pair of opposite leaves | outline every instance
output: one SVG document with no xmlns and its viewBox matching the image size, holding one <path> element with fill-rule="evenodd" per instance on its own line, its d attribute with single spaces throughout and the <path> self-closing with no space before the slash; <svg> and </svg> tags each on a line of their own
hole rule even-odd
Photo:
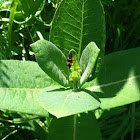
<svg viewBox="0 0 140 140">
<path fill-rule="evenodd" d="M 60 84 L 65 87 L 67 87 L 69 86 L 74 88 L 81 87 L 86 81 L 89 77 L 92 72 L 94 67 L 95 67 L 96 61 L 98 57 L 100 50 L 96 45 L 94 42 L 90 42 L 83 51 L 81 55 L 80 61 L 80 67 L 76 69 L 75 68 L 77 67 L 74 63 L 73 66 L 71 69 L 71 73 L 66 63 L 66 57 L 60 49 L 58 48 L 52 43 L 46 40 L 39 40 L 31 45 L 32 48 L 35 54 L 37 61 L 39 65 L 45 73 L 49 76 L 54 80 Z M 75 55 L 74 53 L 75 61 L 78 61 L 76 57 L 76 53 Z"/>
</svg>

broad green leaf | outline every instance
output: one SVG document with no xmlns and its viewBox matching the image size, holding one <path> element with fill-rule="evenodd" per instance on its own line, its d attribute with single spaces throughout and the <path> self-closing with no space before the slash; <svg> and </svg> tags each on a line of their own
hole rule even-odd
<svg viewBox="0 0 140 140">
<path fill-rule="evenodd" d="M 82 71 L 82 75 L 80 81 L 80 85 L 83 85 L 84 83 L 89 77 L 92 72 L 94 67 L 95 67 L 95 64 L 99 54 L 100 50 L 96 45 L 94 42 L 90 42 L 92 43 L 89 43 L 85 49 L 83 50 L 80 60 L 80 67 Z"/>
<path fill-rule="evenodd" d="M 96 67 L 93 72 L 93 79 L 96 76 L 100 69 L 103 62 L 104 53 L 105 39 L 105 20 L 104 11 L 102 6 L 100 0 L 63 0 L 60 5 L 56 11 L 52 24 L 52 26 L 50 34 L 50 41 L 60 48 L 66 56 L 68 54 L 69 50 L 73 49 L 77 51 L 78 57 L 79 60 L 82 53 L 82 52 L 89 43 L 93 41 L 96 43 L 100 50 L 100 52 Z M 94 74 L 95 71 L 96 74 Z"/>
<path fill-rule="evenodd" d="M 105 38 L 105 28 L 104 13 L 103 8 L 99 0 L 63 0 L 57 10 L 54 17 L 52 25 L 50 37 L 50 41 L 63 50 L 64 54 L 67 55 L 68 51 L 72 49 L 75 49 L 79 55 L 79 59 L 82 52 L 87 45 L 92 41 L 94 41 L 101 50 L 101 54 L 102 53 L 104 52 Z"/>
<path fill-rule="evenodd" d="M 101 135 L 100 130 L 98 125 L 97 120 L 96 120 L 93 112 L 88 112 L 90 113 L 85 114 L 87 113 L 80 114 L 80 116 L 75 115 L 73 116 L 63 118 L 59 119 L 53 119 L 49 128 L 49 140 L 101 140 Z"/>
<path fill-rule="evenodd" d="M 66 63 L 66 58 L 64 54 L 53 44 L 50 42 L 46 40 L 39 40 L 31 45 L 32 48 L 35 53 L 35 55 L 39 65 L 43 70 L 45 72 L 54 80 L 60 84 L 64 86 L 68 86 L 69 72 L 69 71 L 68 67 Z"/>
<path fill-rule="evenodd" d="M 139 63 L 140 57 L 140 48 L 134 48 L 136 49 L 132 49 L 118 52 L 110 54 L 106 56 L 105 57 L 105 61 L 104 68 L 98 77 L 94 80 L 90 82 L 85 84 L 83 87 L 95 92 L 97 92 L 97 95 L 100 96 L 101 104 L 101 108 L 104 109 L 113 108 L 119 106 L 125 105 L 130 103 L 135 102 L 140 100 L 140 61 Z M 100 93 L 100 94 L 98 93 L 99 91 Z"/>
<path fill-rule="evenodd" d="M 53 86 L 57 87 L 60 86 L 56 83 L 45 74 L 40 68 L 37 63 L 33 62 L 26 61 L 6 60 L 2 60 L 4 61 L 0 61 L 0 105 L 0 109 L 4 109 L 14 111 L 32 114 L 43 115 L 41 116 L 46 116 L 49 114 L 38 104 L 37 99 L 39 90 L 43 88 Z"/>
<path fill-rule="evenodd" d="M 94 97 L 94 93 L 87 90 L 82 90 L 74 91 L 66 89 L 59 89 L 51 90 L 45 89 L 41 91 L 40 90 L 39 96 L 38 94 L 39 98 L 38 102 L 41 104 L 44 109 L 58 118 L 67 116 L 75 114 L 80 113 L 87 111 L 93 110 L 99 107 L 100 106 L 100 102 Z"/>
</svg>

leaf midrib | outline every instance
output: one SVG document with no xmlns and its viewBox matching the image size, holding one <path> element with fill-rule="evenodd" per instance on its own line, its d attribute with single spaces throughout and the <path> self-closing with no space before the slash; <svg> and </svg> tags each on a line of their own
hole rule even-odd
<svg viewBox="0 0 140 140">
<path fill-rule="evenodd" d="M 118 81 L 112 82 L 109 83 L 96 86 L 88 87 L 85 89 L 91 90 L 98 89 L 102 87 L 105 87 L 117 84 L 127 81 L 133 80 L 139 78 L 140 78 L 140 75 L 136 75 L 138 76 L 135 76 L 124 79 Z M 33 90 L 34 91 L 38 91 L 44 89 L 42 88 L 0 88 L 1 91 L 1 89 L 12 90 L 19 90 L 32 91 Z"/>
<path fill-rule="evenodd" d="M 83 34 L 83 27 L 84 17 L 83 19 L 84 15 L 84 0 L 83 0 L 82 7 L 82 15 L 81 28 L 80 40 L 79 47 L 78 59 L 80 59 L 81 50 L 82 46 Z"/>
<path fill-rule="evenodd" d="M 91 90 L 98 89 L 104 87 L 113 86 L 111 85 L 119 84 L 123 82 L 133 80 L 139 78 L 140 78 L 140 75 L 136 75 L 138 76 L 135 76 L 124 79 L 118 81 L 114 81 L 109 83 L 96 86 L 88 87 L 85 89 Z"/>
<path fill-rule="evenodd" d="M 42 88 L 0 88 L 1 91 L 1 89 L 10 90 L 18 90 L 31 91 L 39 91 L 43 89 L 44 88 L 40 89 Z"/>
</svg>

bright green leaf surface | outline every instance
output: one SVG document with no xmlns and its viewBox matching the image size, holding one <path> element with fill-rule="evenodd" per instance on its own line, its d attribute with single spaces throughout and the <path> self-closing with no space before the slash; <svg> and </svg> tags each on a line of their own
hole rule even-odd
<svg viewBox="0 0 140 140">
<path fill-rule="evenodd" d="M 49 140 L 101 140 L 101 135 L 100 131 L 99 126 L 93 112 L 89 112 L 88 114 L 84 113 L 79 116 L 72 116 L 59 119 L 53 119 L 49 128 Z"/>
<path fill-rule="evenodd" d="M 103 52 L 104 54 L 105 36 L 105 26 L 104 13 L 103 8 L 99 0 L 63 0 L 57 10 L 55 14 L 54 19 L 52 23 L 52 25 L 50 37 L 50 41 L 52 42 L 57 46 L 63 51 L 65 55 L 67 55 L 69 50 L 74 49 L 77 51 L 79 59 L 82 52 L 87 45 L 92 41 L 94 41 L 100 49 L 102 54 Z"/>
<path fill-rule="evenodd" d="M 11 88 L 33 88 L 40 89 L 51 86 L 57 86 L 59 85 L 55 82 L 50 78 L 49 78 L 47 74 L 43 72 L 36 62 L 28 61 L 9 60 L 8 60 L 1 60 L 0 63 L 0 87 Z"/>
<path fill-rule="evenodd" d="M 94 42 L 90 42 L 92 43 L 89 43 L 85 49 L 83 50 L 80 60 L 80 67 L 82 71 L 82 75 L 80 81 L 80 85 L 84 85 L 83 84 L 89 77 L 92 72 L 96 62 L 97 58 L 99 54 L 100 50 L 96 45 Z"/>
<path fill-rule="evenodd" d="M 64 54 L 53 44 L 50 42 L 46 40 L 40 40 L 31 45 L 32 48 L 35 53 L 35 55 L 39 65 L 49 76 L 60 84 L 64 86 L 68 86 L 68 84 L 69 72 L 68 67 L 66 63 L 66 58 Z"/>
<path fill-rule="evenodd" d="M 92 91 L 97 92 L 97 95 L 100 96 L 101 104 L 101 108 L 104 109 L 111 108 L 124 105 L 127 104 L 138 101 L 140 100 L 140 61 L 139 63 L 140 57 L 140 48 L 134 48 L 136 49 L 132 49 L 118 52 L 110 54 L 106 56 L 105 57 L 105 63 L 104 68 L 100 75 L 95 80 L 85 84 L 83 87 L 85 87 Z M 98 93 L 99 91 L 100 93 L 100 94 Z"/>
<path fill-rule="evenodd" d="M 33 62 L 28 62 L 9 60 L 0 61 L 0 97 L 1 100 L 0 105 L 0 109 L 7 109 L 12 111 L 16 111 L 34 114 L 43 115 L 43 116 L 47 115 L 46 110 L 50 110 L 51 113 L 57 115 L 57 117 L 71 115 L 69 114 L 74 114 L 88 110 L 92 110 L 99 106 L 99 102 L 92 97 L 85 91 L 78 92 L 74 93 L 70 90 L 63 90 L 55 91 L 57 90 L 51 91 L 49 90 L 49 86 L 53 86 L 57 87 L 58 85 L 52 80 L 38 67 L 37 63 Z M 120 106 L 134 102 L 140 100 L 140 69 L 139 60 L 140 48 L 133 49 L 110 54 L 105 57 L 105 63 L 104 68 L 100 75 L 93 81 L 86 83 L 82 86 L 86 88 L 93 91 L 100 97 L 101 103 L 101 108 L 104 109 Z M 39 98 L 37 93 L 41 87 L 41 89 L 47 87 L 48 87 L 47 92 L 40 92 L 40 101 L 44 106 L 45 110 L 37 104 L 36 97 Z M 90 106 L 86 106 L 90 104 Z"/>
<path fill-rule="evenodd" d="M 61 89 L 49 90 L 48 89 L 41 91 L 39 94 L 39 102 L 44 108 L 44 109 L 58 118 L 67 116 L 75 114 L 80 113 L 87 111 L 93 110 L 99 107 L 100 103 L 100 102 L 93 97 L 94 95 L 95 94 L 91 92 L 86 90 L 83 90 L 75 92 L 71 90 Z"/>
<path fill-rule="evenodd" d="M 39 90 L 45 87 L 54 86 L 58 86 L 57 83 L 56 83 L 45 74 L 40 68 L 37 63 L 33 62 L 10 60 L 2 60 L 4 61 L 0 61 L 0 105 L 0 109 L 5 109 L 13 111 L 28 113 L 32 114 L 36 114 L 44 116 L 48 115 L 47 114 L 47 113 L 43 108 L 39 106 L 38 102 L 36 100 L 36 96 L 38 96 L 38 94 Z"/>
</svg>

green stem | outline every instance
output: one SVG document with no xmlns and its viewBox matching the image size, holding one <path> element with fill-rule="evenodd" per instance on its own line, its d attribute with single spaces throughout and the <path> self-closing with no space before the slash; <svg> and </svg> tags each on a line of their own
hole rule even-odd
<svg viewBox="0 0 140 140">
<path fill-rule="evenodd" d="M 27 51 L 26 53 L 26 48 L 24 46 L 24 35 L 22 38 L 22 43 L 24 54 L 22 51 L 22 60 L 28 60 Z"/>
<path fill-rule="evenodd" d="M 131 119 L 131 140 L 134 140 L 134 136 L 135 122 L 135 117 L 134 115 Z M 132 107 L 130 108 L 132 108 L 131 113 L 134 114 L 135 112 L 135 103 L 132 103 Z"/>
<path fill-rule="evenodd" d="M 73 130 L 73 140 L 76 140 L 76 127 L 77 115 L 74 115 L 74 119 Z"/>
<path fill-rule="evenodd" d="M 9 58 L 11 58 L 11 52 L 12 48 L 11 50 L 12 44 L 12 28 L 15 14 L 18 3 L 17 0 L 14 0 L 12 3 L 11 8 L 12 6 L 9 18 L 8 32 L 8 38 L 9 52 Z"/>
<path fill-rule="evenodd" d="M 3 138 L 0 140 L 5 140 L 6 139 L 11 135 L 15 134 L 18 130 L 15 130 L 11 132 Z"/>
<path fill-rule="evenodd" d="M 130 124 L 125 131 L 124 129 L 124 131 L 121 136 L 121 140 L 125 140 L 125 137 L 128 132 L 130 129 Z"/>
</svg>

